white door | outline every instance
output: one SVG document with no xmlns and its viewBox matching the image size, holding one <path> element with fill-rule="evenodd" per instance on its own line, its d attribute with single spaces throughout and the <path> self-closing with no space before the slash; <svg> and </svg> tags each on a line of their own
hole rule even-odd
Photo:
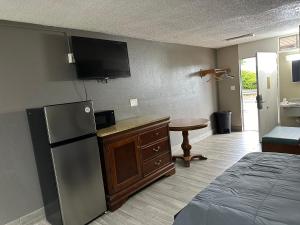
<svg viewBox="0 0 300 225">
<path fill-rule="evenodd" d="M 257 63 L 257 97 L 258 116 L 259 122 L 259 136 L 260 142 L 263 136 L 270 131 L 276 126 L 278 125 L 278 82 L 277 59 L 277 53 L 271 52 L 258 52 L 256 57 Z"/>
</svg>

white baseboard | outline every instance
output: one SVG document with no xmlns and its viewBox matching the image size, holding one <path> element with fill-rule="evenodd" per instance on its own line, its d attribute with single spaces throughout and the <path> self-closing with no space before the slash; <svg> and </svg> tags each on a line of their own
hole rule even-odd
<svg viewBox="0 0 300 225">
<path fill-rule="evenodd" d="M 4 225 L 21 225 L 25 224 L 28 225 L 32 225 L 36 224 L 41 221 L 44 220 L 45 220 L 45 214 L 44 207 L 41 208 L 32 212 L 17 219 L 6 224 Z"/>
<path fill-rule="evenodd" d="M 212 135 L 213 135 L 213 130 L 210 130 L 202 134 L 197 136 L 190 139 L 189 141 L 191 145 L 200 141 Z M 172 150 L 172 152 L 178 151 L 180 150 L 181 152 L 181 143 L 173 146 L 171 146 Z"/>
</svg>

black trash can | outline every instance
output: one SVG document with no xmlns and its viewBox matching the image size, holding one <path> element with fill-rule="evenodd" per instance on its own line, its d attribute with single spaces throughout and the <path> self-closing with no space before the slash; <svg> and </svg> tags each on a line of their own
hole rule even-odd
<svg viewBox="0 0 300 225">
<path fill-rule="evenodd" d="M 221 134 L 230 133 L 231 131 L 231 116 L 232 112 L 228 111 L 223 111 L 219 112 L 215 112 L 214 115 L 216 127 L 216 132 L 217 134 Z"/>
</svg>

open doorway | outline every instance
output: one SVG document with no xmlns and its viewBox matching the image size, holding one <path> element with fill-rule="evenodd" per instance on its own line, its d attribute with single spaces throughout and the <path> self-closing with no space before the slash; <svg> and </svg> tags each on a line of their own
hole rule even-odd
<svg viewBox="0 0 300 225">
<path fill-rule="evenodd" d="M 241 62 L 241 78 L 242 82 L 241 86 L 242 92 L 242 103 L 243 123 L 243 130 L 246 131 L 258 131 L 258 111 L 256 101 L 257 92 L 256 63 L 256 57 L 251 58 L 242 59 Z"/>
</svg>

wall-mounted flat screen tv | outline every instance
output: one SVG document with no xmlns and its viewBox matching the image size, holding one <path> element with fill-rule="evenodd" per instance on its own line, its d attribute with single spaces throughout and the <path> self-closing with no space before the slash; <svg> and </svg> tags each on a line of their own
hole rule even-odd
<svg viewBox="0 0 300 225">
<path fill-rule="evenodd" d="M 300 60 L 295 60 L 297 61 L 292 61 L 292 82 L 300 82 Z"/>
<path fill-rule="evenodd" d="M 110 78 L 111 79 L 121 77 L 128 77 L 131 75 L 130 72 L 128 52 L 127 47 L 127 43 L 123 42 L 107 40 L 88 38 L 84 37 L 72 36 L 71 39 L 73 52 L 75 60 L 76 67 L 78 78 L 83 80 L 102 79 Z"/>
</svg>

